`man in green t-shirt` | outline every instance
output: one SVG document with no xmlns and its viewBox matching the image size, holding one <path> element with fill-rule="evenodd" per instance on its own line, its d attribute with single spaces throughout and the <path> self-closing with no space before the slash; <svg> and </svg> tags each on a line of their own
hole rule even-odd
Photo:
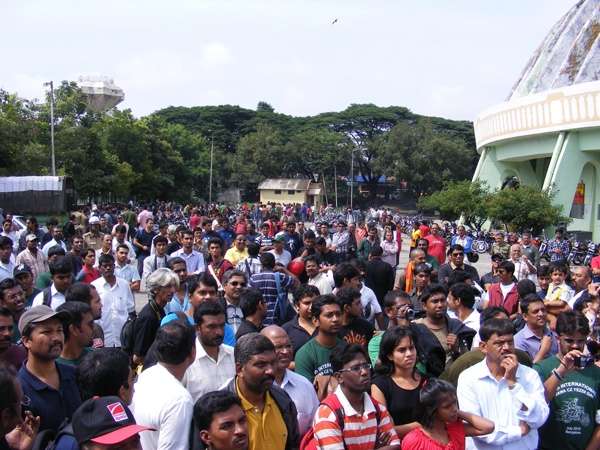
<svg viewBox="0 0 600 450">
<path fill-rule="evenodd" d="M 131 205 L 125 205 L 124 210 L 122 214 L 123 220 L 128 226 L 128 238 L 131 239 L 135 233 L 136 223 L 137 217 L 135 213 L 131 209 Z"/>
<path fill-rule="evenodd" d="M 439 267 L 439 262 L 437 258 L 433 256 L 428 254 L 429 246 L 429 241 L 426 239 L 422 238 L 417 241 L 417 248 L 424 251 L 426 256 L 426 264 L 430 265 L 432 270 L 433 271 L 438 269 Z"/>
<path fill-rule="evenodd" d="M 550 403 L 550 414 L 546 422 L 539 430 L 539 450 L 600 448 L 600 429 L 598 411 L 600 407 L 600 368 L 593 363 L 583 368 L 576 363 L 583 358 L 583 353 L 590 330 L 588 319 L 580 311 L 568 311 L 557 316 L 556 331 L 559 338 L 559 354 L 534 364 L 533 369 L 538 372 L 544 385 L 546 401 Z"/>
<path fill-rule="evenodd" d="M 342 325 L 342 315 L 340 307 L 336 299 L 333 295 L 321 295 L 314 300 L 311 307 L 312 322 L 318 330 L 318 335 L 310 340 L 299 349 L 295 357 L 295 372 L 313 382 L 316 375 L 333 375 L 329 358 L 332 350 L 339 344 L 344 342 L 337 337 Z"/>
<path fill-rule="evenodd" d="M 57 312 L 62 310 L 69 312 L 71 317 L 68 322 L 63 322 L 64 343 L 61 355 L 56 361 L 76 367 L 85 355 L 93 351 L 92 344 L 92 335 L 95 329 L 94 321 L 91 308 L 87 304 L 76 301 L 69 301 L 61 305 L 57 308 Z"/>
</svg>

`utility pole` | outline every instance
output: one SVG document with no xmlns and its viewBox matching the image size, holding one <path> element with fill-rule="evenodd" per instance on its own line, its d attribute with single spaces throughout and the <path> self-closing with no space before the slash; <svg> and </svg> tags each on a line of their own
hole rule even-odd
<svg viewBox="0 0 600 450">
<path fill-rule="evenodd" d="M 52 176 L 56 176 L 55 158 L 54 135 L 54 121 L 53 106 L 54 102 L 53 89 L 53 81 L 44 83 L 44 87 L 50 86 L 50 102 L 51 124 L 51 150 L 52 172 Z"/>
</svg>

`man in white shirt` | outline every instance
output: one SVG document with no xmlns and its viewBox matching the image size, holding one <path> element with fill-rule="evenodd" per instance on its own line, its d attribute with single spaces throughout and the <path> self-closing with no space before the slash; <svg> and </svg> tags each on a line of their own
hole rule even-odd
<svg viewBox="0 0 600 450">
<path fill-rule="evenodd" d="M 186 262 L 187 272 L 187 277 L 189 278 L 202 272 L 206 271 L 204 257 L 200 252 L 193 250 L 194 238 L 193 232 L 189 230 L 184 230 L 181 234 L 182 238 L 182 248 L 171 255 L 171 257 L 181 257 Z"/>
<path fill-rule="evenodd" d="M 32 306 L 46 305 L 55 310 L 65 302 L 65 296 L 68 289 L 71 285 L 73 268 L 69 259 L 63 255 L 52 259 L 49 265 L 50 275 L 52 282 L 51 286 L 45 289 L 41 292 L 33 299 Z"/>
<path fill-rule="evenodd" d="M 196 354 L 194 329 L 188 320 L 173 320 L 158 329 L 156 337 L 156 354 L 158 363 L 141 373 L 136 384 L 132 404 L 130 408 L 138 424 L 154 428 L 157 431 L 151 431 L 141 434 L 141 447 L 150 450 L 188 450 L 194 403 L 192 398 L 181 382 L 188 367 L 193 363 Z"/>
<path fill-rule="evenodd" d="M 452 318 L 460 320 L 463 324 L 477 332 L 479 331 L 480 325 L 480 313 L 474 308 L 475 298 L 475 292 L 473 288 L 467 284 L 460 282 L 452 285 L 448 297 L 448 315 Z M 473 342 L 473 348 L 475 345 L 475 338 Z"/>
<path fill-rule="evenodd" d="M 205 301 L 194 309 L 194 327 L 198 336 L 195 343 L 196 351 L 196 358 L 185 374 L 182 383 L 190 393 L 195 403 L 203 395 L 211 391 L 217 390 L 235 375 L 234 348 L 223 344 L 226 319 L 225 312 L 219 303 L 209 301 Z"/>
<path fill-rule="evenodd" d="M 265 328 L 260 333 L 269 338 L 275 347 L 276 354 L 275 369 L 275 385 L 285 390 L 294 402 L 297 409 L 297 415 L 300 437 L 303 437 L 311 426 L 314 415 L 319 405 L 319 401 L 313 386 L 306 378 L 288 369 L 289 366 L 293 359 L 293 348 L 290 340 L 286 332 L 278 326 L 273 325 Z"/>
<path fill-rule="evenodd" d="M 4 236 L 0 236 L 0 281 L 7 278 L 13 278 L 13 273 L 15 264 L 11 261 L 11 257 L 13 249 L 13 241 L 8 237 Z"/>
<path fill-rule="evenodd" d="M 115 229 L 115 236 L 112 240 L 112 250 L 116 253 L 118 245 L 124 244 L 128 246 L 129 250 L 128 259 L 129 257 L 130 262 L 136 259 L 136 255 L 135 250 L 132 243 L 126 240 L 127 232 L 128 228 L 125 227 L 125 225 L 117 225 Z"/>
<path fill-rule="evenodd" d="M 325 274 L 320 272 L 320 269 L 317 256 L 315 255 L 309 255 L 304 259 L 305 269 L 308 276 L 309 277 L 308 284 L 314 286 L 318 288 L 321 295 L 326 295 L 332 293 L 332 288 L 331 284 Z"/>
<path fill-rule="evenodd" d="M 275 248 L 269 252 L 273 254 L 275 258 L 275 264 L 282 264 L 286 268 L 288 267 L 292 259 L 291 253 L 284 249 L 285 241 L 283 235 L 279 236 L 275 236 L 272 240 Z"/>
<path fill-rule="evenodd" d="M 66 253 L 68 251 L 65 244 L 62 240 L 63 236 L 62 231 L 62 226 L 55 226 L 52 232 L 52 239 L 45 244 L 42 249 L 46 257 L 48 257 L 48 251 L 51 247 L 56 246 L 61 246 Z"/>
<path fill-rule="evenodd" d="M 120 244 L 117 248 L 116 255 L 115 276 L 128 282 L 132 292 L 140 291 L 140 278 L 138 270 L 131 265 L 127 263 L 128 258 L 129 248 L 124 244 Z"/>
<path fill-rule="evenodd" d="M 13 225 L 12 220 L 8 219 L 4 219 L 2 223 L 2 231 L 0 234 L 2 236 L 10 238 L 12 242 L 12 251 L 15 256 L 18 251 L 19 238 L 16 230 L 13 230 Z"/>
<path fill-rule="evenodd" d="M 102 277 L 92 282 L 100 296 L 102 304 L 102 317 L 98 321 L 104 332 L 104 347 L 121 347 L 120 334 L 123 327 L 127 320 L 128 316 L 135 314 L 135 300 L 129 285 L 125 280 L 118 278 L 114 275 L 115 267 L 114 256 L 105 254 L 99 258 L 99 263 L 98 270 Z"/>
<path fill-rule="evenodd" d="M 533 370 L 518 363 L 514 347 L 513 326 L 510 321 L 502 319 L 489 319 L 480 328 L 480 348 L 486 356 L 484 360 L 466 370 L 459 376 L 457 394 L 461 410 L 487 418 L 496 424 L 493 433 L 473 438 L 474 445 L 478 450 L 507 449 L 532 450 L 538 448 L 538 428 L 544 424 L 549 414 L 549 409 L 544 396 L 544 387 L 538 374 Z"/>
<path fill-rule="evenodd" d="M 528 279 L 532 275 L 537 274 L 537 270 L 533 263 L 529 260 L 527 256 L 521 254 L 521 246 L 518 244 L 513 244 L 510 251 L 511 261 L 515 266 L 515 270 L 514 275 L 517 279 L 517 281 L 521 281 L 523 279 Z"/>
</svg>

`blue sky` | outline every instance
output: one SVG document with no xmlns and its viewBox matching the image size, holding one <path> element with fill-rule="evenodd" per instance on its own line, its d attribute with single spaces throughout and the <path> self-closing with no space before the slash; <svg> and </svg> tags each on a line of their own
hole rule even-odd
<svg viewBox="0 0 600 450">
<path fill-rule="evenodd" d="M 504 100 L 528 59 L 555 22 L 575 4 L 575 0 L 432 1 L 384 0 L 297 0 L 137 1 L 7 1 L 1 6 L 6 20 L 0 30 L 0 39 L 4 62 L 0 67 L 0 88 L 28 98 L 44 98 L 44 81 L 76 80 L 79 75 L 104 75 L 114 78 L 127 97 L 119 108 L 131 108 L 137 118 L 164 107 L 233 104 L 254 109 L 259 101 L 269 102 L 277 112 L 298 116 L 343 110 L 352 103 L 372 103 L 382 106 L 395 105 L 407 107 L 416 113 L 472 121 L 481 111 Z"/>
</svg>

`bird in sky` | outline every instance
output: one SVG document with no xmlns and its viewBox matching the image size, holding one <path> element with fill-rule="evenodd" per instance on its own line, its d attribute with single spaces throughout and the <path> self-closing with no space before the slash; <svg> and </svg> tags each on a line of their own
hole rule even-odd
<svg viewBox="0 0 600 450">
<path fill-rule="evenodd" d="M 332 23 L 333 26 L 336 22 L 337 24 L 338 19 L 335 19 Z"/>
</svg>

